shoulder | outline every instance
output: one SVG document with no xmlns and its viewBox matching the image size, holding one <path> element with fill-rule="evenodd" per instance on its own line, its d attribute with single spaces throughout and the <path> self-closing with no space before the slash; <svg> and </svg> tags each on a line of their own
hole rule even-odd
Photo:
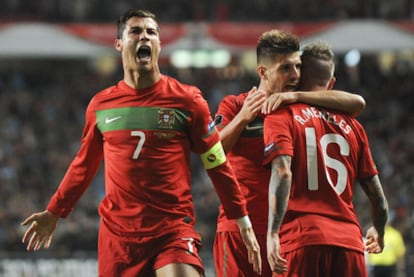
<svg viewBox="0 0 414 277">
<path fill-rule="evenodd" d="M 108 87 L 96 93 L 93 98 L 97 98 L 104 97 L 107 95 L 111 95 L 112 94 L 116 91 L 119 90 L 117 85 L 113 85 L 113 86 Z"/>
<path fill-rule="evenodd" d="M 119 90 L 118 87 L 118 85 L 115 85 L 108 87 L 96 93 L 95 94 L 91 99 L 89 103 L 90 106 L 99 104 L 101 102 L 109 97 L 112 97 L 115 93 L 115 92 Z"/>
<path fill-rule="evenodd" d="M 275 110 L 270 113 L 270 114 L 266 116 L 266 118 L 270 116 L 279 116 L 289 114 L 293 114 L 298 112 L 302 110 L 306 110 L 312 108 L 310 105 L 302 103 L 292 103 L 294 104 L 284 105 L 279 107 Z"/>
<path fill-rule="evenodd" d="M 172 101 L 171 105 L 177 108 L 181 109 L 197 114 L 209 113 L 209 106 L 200 89 L 196 86 L 184 83 L 183 83 L 172 77 L 164 75 L 162 77 L 160 85 L 157 89 L 161 90 L 164 97 L 168 98 L 168 101 Z"/>
<path fill-rule="evenodd" d="M 244 92 L 236 95 L 234 94 L 230 94 L 224 97 L 223 99 L 226 99 L 234 101 L 239 103 L 243 103 L 247 96 L 248 96 L 248 92 Z"/>
<path fill-rule="evenodd" d="M 223 98 L 220 103 L 220 105 L 233 106 L 237 107 L 241 107 L 248 94 L 247 92 L 236 95 L 234 94 L 229 94 L 223 97 Z"/>
<path fill-rule="evenodd" d="M 295 121 L 294 118 L 300 117 L 304 114 L 309 113 L 310 106 L 306 104 L 298 103 L 282 106 L 268 114 L 264 116 L 264 121 L 265 129 L 271 128 L 272 129 L 278 129 L 282 127 L 288 128 L 288 126 L 293 126 Z"/>
<path fill-rule="evenodd" d="M 188 84 L 182 82 L 177 80 L 176 78 L 166 75 L 162 75 L 161 80 L 162 83 L 175 91 L 180 92 L 186 94 L 201 93 L 201 91 L 197 86 Z"/>
<path fill-rule="evenodd" d="M 128 87 L 124 81 L 122 80 L 119 81 L 119 82 L 113 85 L 103 89 L 95 94 L 92 99 L 97 100 L 101 99 L 105 99 L 108 97 L 110 97 L 117 93 L 121 92 L 119 91 L 124 91 L 133 90 L 132 88 Z"/>
<path fill-rule="evenodd" d="M 172 98 L 176 98 L 178 99 L 187 105 L 191 104 L 195 102 L 196 104 L 201 102 L 203 103 L 206 101 L 201 90 L 197 86 L 184 83 L 170 76 L 163 75 L 160 83 L 161 87 L 158 87 L 165 93 L 167 93 L 166 97 Z"/>
</svg>

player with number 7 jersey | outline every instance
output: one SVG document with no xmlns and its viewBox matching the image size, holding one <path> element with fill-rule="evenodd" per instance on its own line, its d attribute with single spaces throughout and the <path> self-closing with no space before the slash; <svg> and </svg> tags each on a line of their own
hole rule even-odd
<svg viewBox="0 0 414 277">
<path fill-rule="evenodd" d="M 105 156 L 106 194 L 99 208 L 99 212 L 109 229 L 116 233 L 124 235 L 159 236 L 175 228 L 187 229 L 188 235 L 197 236 L 193 229 L 194 221 L 193 205 L 190 184 L 190 150 L 201 154 L 213 149 L 209 156 L 203 159 L 206 168 L 210 169 L 223 162 L 224 157 L 214 156 L 214 147 L 219 141 L 218 134 L 209 115 L 208 106 L 200 91 L 195 87 L 184 85 L 167 76 L 163 75 L 160 81 L 151 87 L 138 90 L 131 88 L 123 81 L 95 95 L 87 108 L 85 126 L 80 150 L 72 163 L 59 188 L 52 198 L 47 209 L 53 213 L 63 217 L 68 215 L 83 192 L 88 186 Z M 236 218 L 246 215 L 244 199 L 237 187 L 229 185 L 233 180 L 229 174 L 228 179 L 223 179 L 216 188 L 226 206 L 229 215 Z"/>
<path fill-rule="evenodd" d="M 204 270 L 198 251 L 201 246 L 200 236 L 195 229 L 194 207 L 191 190 L 191 174 L 190 151 L 199 154 L 204 166 L 229 217 L 236 219 L 245 245 L 250 255 L 249 261 L 257 272 L 261 272 L 261 260 L 258 243 L 247 212 L 246 203 L 232 169 L 223 149 L 206 101 L 197 87 L 185 84 L 160 72 L 158 61 L 161 49 L 160 28 L 153 13 L 147 10 L 129 9 L 117 21 L 117 31 L 114 47 L 121 53 L 124 78 L 116 84 L 96 94 L 91 100 L 86 111 L 86 120 L 80 148 L 46 210 L 30 215 L 21 224 L 28 227 L 21 242 L 27 243 L 27 250 L 39 250 L 42 246 L 49 248 L 59 218 L 67 216 L 91 182 L 104 159 L 105 195 L 99 206 L 100 222 L 98 242 L 98 276 L 204 276 Z"/>
</svg>

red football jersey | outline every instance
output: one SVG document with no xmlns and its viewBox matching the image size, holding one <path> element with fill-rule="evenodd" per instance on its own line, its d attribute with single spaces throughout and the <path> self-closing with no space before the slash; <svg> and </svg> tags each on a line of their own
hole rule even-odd
<svg viewBox="0 0 414 277">
<path fill-rule="evenodd" d="M 182 228 L 192 232 L 194 223 L 194 210 L 190 182 L 190 151 L 201 154 L 207 151 L 220 140 L 207 104 L 198 88 L 183 84 L 163 74 L 161 80 L 149 88 L 136 90 L 130 87 L 123 81 L 94 95 L 87 108 L 85 125 L 80 149 L 48 206 L 48 210 L 62 217 L 66 217 L 88 186 L 105 156 L 105 165 L 106 194 L 99 208 L 100 215 L 110 228 L 120 234 L 158 235 Z M 208 170 L 220 198 L 225 204 L 229 217 L 236 218 L 246 214 L 245 202 L 235 180 L 228 162 Z"/>
<path fill-rule="evenodd" d="M 230 161 L 239 183 L 244 196 L 247 202 L 247 208 L 256 234 L 266 234 L 267 230 L 268 212 L 268 187 L 270 175 L 270 170 L 263 166 L 264 153 L 263 152 L 264 147 L 263 134 L 263 116 L 259 115 L 245 127 L 236 143 L 229 152 L 227 156 Z M 237 95 L 229 95 L 224 97 L 218 108 L 215 118 L 216 125 L 219 130 L 223 128 L 239 113 L 248 94 L 247 92 Z M 227 218 L 221 205 L 220 205 L 217 231 L 239 231 L 234 221 Z"/>
<path fill-rule="evenodd" d="M 354 185 L 357 179 L 372 177 L 378 173 L 369 148 L 368 138 L 361 124 L 351 117 L 338 112 L 314 107 L 304 104 L 294 104 L 277 110 L 265 118 L 264 125 L 265 153 L 265 164 L 269 165 L 274 158 L 280 155 L 288 155 L 293 157 L 291 166 L 293 174 L 291 191 L 287 211 L 280 232 L 282 250 L 286 252 L 305 245 L 335 245 L 352 249 L 363 252 L 363 244 L 362 231 L 352 201 Z"/>
</svg>

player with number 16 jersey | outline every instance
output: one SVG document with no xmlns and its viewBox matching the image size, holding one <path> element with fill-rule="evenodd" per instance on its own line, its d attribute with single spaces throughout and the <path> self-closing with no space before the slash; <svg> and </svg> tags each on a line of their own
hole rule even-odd
<svg viewBox="0 0 414 277">
<path fill-rule="evenodd" d="M 269 164 L 276 156 L 283 155 L 293 156 L 291 166 L 293 174 L 291 188 L 287 210 L 279 232 L 282 254 L 304 246 L 315 245 L 333 245 L 350 249 L 360 252 L 364 252 L 363 235 L 352 201 L 353 187 L 356 180 L 371 177 L 378 173 L 369 148 L 368 138 L 363 128 L 357 120 L 339 112 L 317 108 L 304 104 L 294 104 L 279 109 L 266 117 L 264 123 L 265 155 L 265 164 Z"/>
</svg>

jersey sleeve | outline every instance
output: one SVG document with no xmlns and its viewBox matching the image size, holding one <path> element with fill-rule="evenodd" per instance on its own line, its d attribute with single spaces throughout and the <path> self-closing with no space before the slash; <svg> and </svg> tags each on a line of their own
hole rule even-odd
<svg viewBox="0 0 414 277">
<path fill-rule="evenodd" d="M 69 166 L 64 177 L 61 182 L 57 190 L 52 197 L 47 207 L 47 210 L 60 217 L 66 217 L 73 209 L 77 202 L 89 185 L 96 174 L 102 161 L 103 155 L 103 148 L 102 137 L 96 126 L 96 118 L 92 100 L 87 109 L 84 129 L 82 134 L 81 145 L 74 159 Z"/>
<path fill-rule="evenodd" d="M 192 147 L 192 151 L 198 154 L 202 154 L 216 144 L 219 140 L 219 136 L 212 119 L 210 111 L 207 102 L 203 97 L 200 91 L 196 92 L 195 93 L 192 106 L 192 118 L 190 134 L 191 138 Z"/>
<path fill-rule="evenodd" d="M 223 98 L 218 107 L 217 111 L 215 115 L 214 120 L 216 127 L 220 130 L 224 128 L 237 114 L 239 110 L 237 106 L 237 96 L 233 95 L 228 95 Z"/>
<path fill-rule="evenodd" d="M 280 108 L 280 109 L 265 117 L 264 124 L 264 146 L 265 144 L 264 153 L 264 158 L 263 165 L 269 166 L 273 159 L 280 155 L 286 155 L 293 156 L 294 153 L 293 138 L 291 122 L 289 119 L 291 116 L 287 108 Z"/>
<path fill-rule="evenodd" d="M 378 174 L 378 171 L 374 160 L 371 152 L 368 137 L 363 127 L 357 122 L 356 126 L 358 127 L 359 138 L 361 139 L 361 153 L 359 161 L 357 176 L 358 179 L 363 179 L 371 177 Z"/>
<path fill-rule="evenodd" d="M 207 173 L 211 180 L 226 213 L 226 216 L 233 219 L 241 217 L 247 214 L 246 202 L 235 176 L 232 168 L 228 160 L 224 159 L 222 163 L 207 170 Z M 211 114 L 207 103 L 201 94 L 202 93 L 197 93 L 194 98 L 193 113 L 193 121 L 191 133 L 192 146 L 193 152 L 204 155 L 212 149 L 217 147 L 222 148 L 218 132 L 211 118 Z"/>
</svg>

